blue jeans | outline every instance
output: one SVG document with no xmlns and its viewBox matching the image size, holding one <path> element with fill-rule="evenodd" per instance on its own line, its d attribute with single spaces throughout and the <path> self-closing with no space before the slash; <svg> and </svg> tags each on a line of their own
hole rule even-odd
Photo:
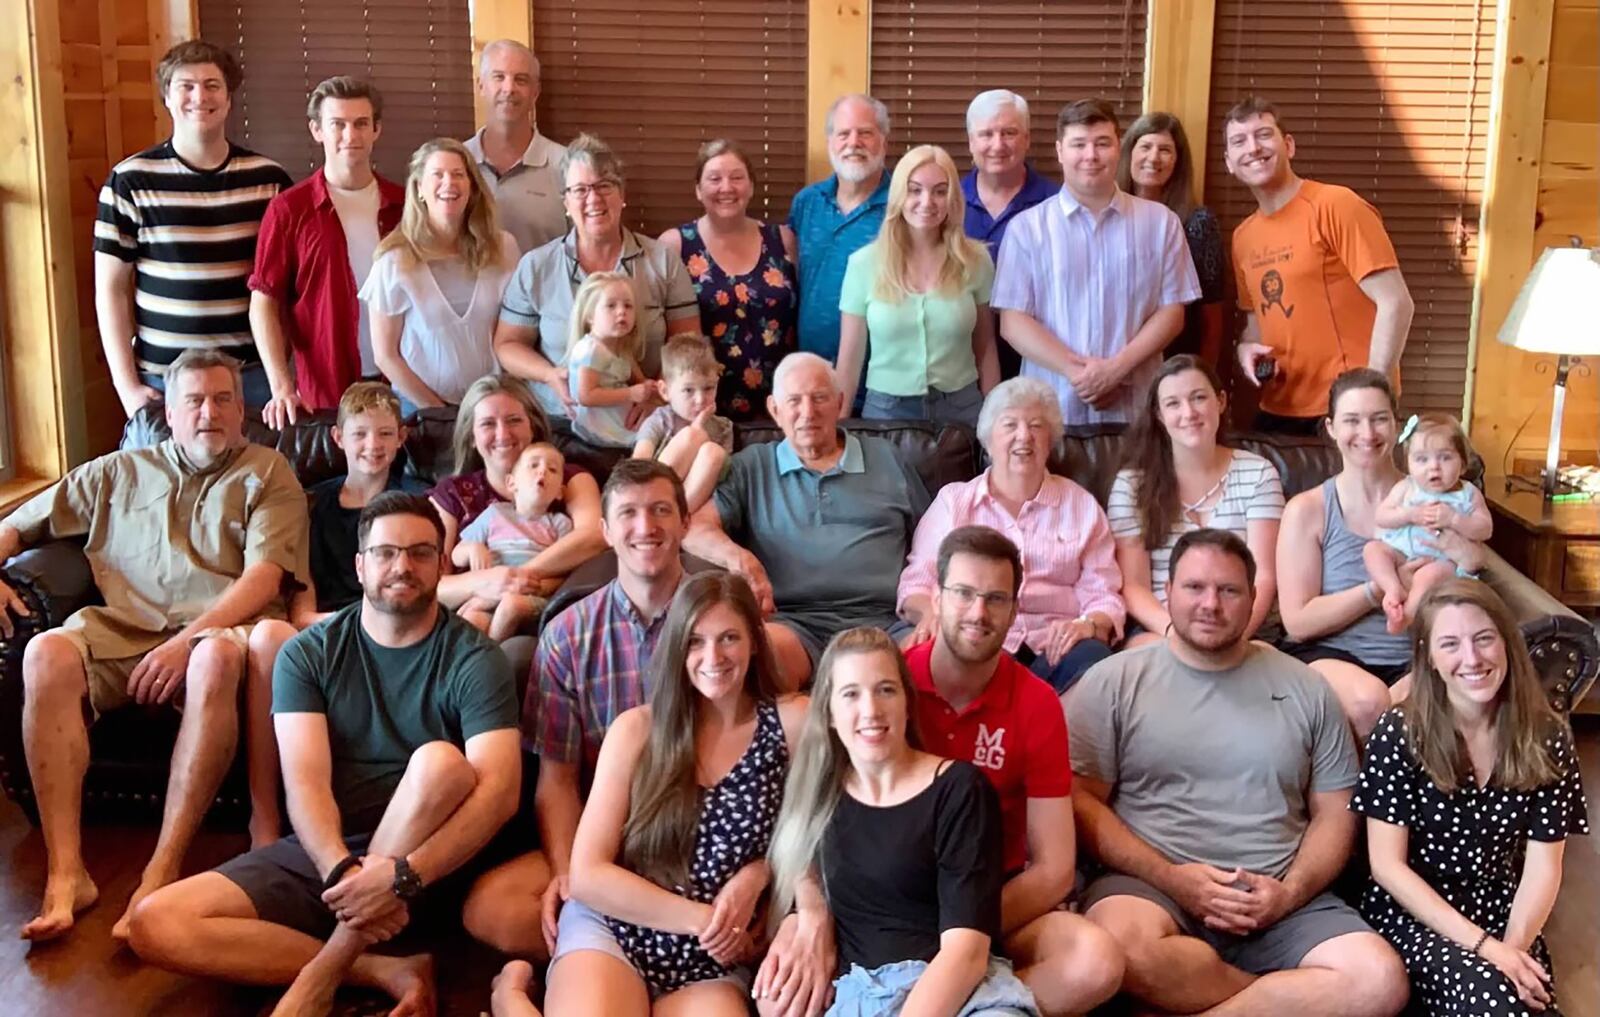
<svg viewBox="0 0 1600 1017">
<path fill-rule="evenodd" d="M 932 388 L 921 396 L 895 396 L 868 389 L 860 415 L 863 419 L 878 420 L 926 420 L 937 424 L 958 423 L 974 428 L 983 402 L 983 396 L 976 382 L 954 392 L 943 392 Z"/>
<path fill-rule="evenodd" d="M 271 399 L 271 388 L 263 365 L 259 363 L 244 365 L 241 370 L 242 395 L 245 406 L 258 409 L 265 406 Z M 140 372 L 140 382 L 165 394 L 165 376 L 161 373 L 152 373 Z"/>
<path fill-rule="evenodd" d="M 1052 669 L 1043 654 L 1036 654 L 1026 665 L 1032 673 L 1048 682 L 1057 694 L 1065 693 L 1090 667 L 1112 655 L 1112 650 L 1107 644 L 1097 639 L 1082 639 L 1070 649 Z"/>
<path fill-rule="evenodd" d="M 857 965 L 835 980 L 835 1000 L 826 1012 L 826 1017 L 889 1017 L 899 1014 L 917 981 L 929 966 L 924 961 L 903 961 L 884 965 L 869 971 Z M 1015 975 L 1009 962 L 991 956 L 985 977 L 957 1013 L 957 1017 L 1038 1017 L 1039 1012 L 1031 992 Z"/>
</svg>

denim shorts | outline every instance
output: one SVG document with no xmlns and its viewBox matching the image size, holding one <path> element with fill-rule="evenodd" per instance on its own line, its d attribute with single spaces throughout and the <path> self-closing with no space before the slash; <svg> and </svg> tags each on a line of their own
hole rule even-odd
<svg viewBox="0 0 1600 1017">
<path fill-rule="evenodd" d="M 826 1012 L 826 1017 L 891 1017 L 900 1013 L 918 980 L 928 967 L 928 962 L 904 960 L 868 970 L 856 965 L 834 982 L 835 994 L 834 1002 Z M 992 955 L 984 978 L 954 1017 L 1038 1017 L 1039 1012 L 1031 992 L 1015 975 L 1009 962 Z"/>
<path fill-rule="evenodd" d="M 984 399 L 978 384 L 974 383 L 950 393 L 930 388 L 924 395 L 910 396 L 895 396 L 867 389 L 861 413 L 862 419 L 885 420 L 926 420 L 937 424 L 960 423 L 974 428 Z"/>
</svg>

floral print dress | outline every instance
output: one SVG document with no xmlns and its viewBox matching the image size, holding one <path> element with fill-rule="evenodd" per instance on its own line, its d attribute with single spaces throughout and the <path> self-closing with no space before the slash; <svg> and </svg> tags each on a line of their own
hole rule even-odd
<svg viewBox="0 0 1600 1017">
<path fill-rule="evenodd" d="M 697 294 L 702 325 L 724 369 L 719 385 L 717 404 L 720 413 L 735 421 L 765 419 L 772 374 L 782 357 L 795 348 L 798 299 L 795 267 L 785 253 L 779 225 L 760 224 L 761 250 L 755 267 L 748 273 L 732 277 L 711 257 L 694 221 L 679 227 L 683 260 Z"/>
</svg>

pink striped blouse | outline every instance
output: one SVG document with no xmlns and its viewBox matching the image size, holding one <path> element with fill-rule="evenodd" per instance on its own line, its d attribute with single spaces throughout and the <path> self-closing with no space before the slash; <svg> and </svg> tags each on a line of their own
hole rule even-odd
<svg viewBox="0 0 1600 1017">
<path fill-rule="evenodd" d="M 1120 593 L 1122 578 L 1115 560 L 1115 542 L 1105 514 L 1088 490 L 1059 475 L 1047 475 L 1037 495 L 1015 517 L 989 492 L 989 470 L 972 481 L 953 483 L 942 488 L 917 526 L 907 566 L 899 581 L 897 609 L 912 595 L 935 593 L 938 545 L 953 529 L 966 525 L 986 525 L 1008 536 L 1021 551 L 1024 575 L 1019 594 L 1018 614 L 1006 638 L 1005 649 L 1013 653 L 1024 643 L 1040 651 L 1050 622 L 1098 611 L 1112 619 L 1120 640 L 1126 609 Z"/>
</svg>

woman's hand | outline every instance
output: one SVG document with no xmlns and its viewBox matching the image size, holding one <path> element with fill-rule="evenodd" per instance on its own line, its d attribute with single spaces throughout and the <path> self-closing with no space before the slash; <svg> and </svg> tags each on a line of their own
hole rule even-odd
<svg viewBox="0 0 1600 1017">
<path fill-rule="evenodd" d="M 538 379 L 543 384 L 551 390 L 561 403 L 569 417 L 574 415 L 577 404 L 571 394 L 570 387 L 569 373 L 567 368 L 551 364 L 544 376 Z"/>
<path fill-rule="evenodd" d="M 699 934 L 700 945 L 720 964 L 732 964 L 743 958 L 751 946 L 750 926 L 756 905 L 770 878 L 770 869 L 764 860 L 759 859 L 747 864 L 730 878 L 713 900 L 709 919 Z"/>
<path fill-rule="evenodd" d="M 755 999 L 768 1001 L 780 1017 L 815 1017 L 823 1012 L 831 994 L 833 973 L 836 962 L 833 923 L 827 913 L 813 914 L 803 908 L 783 920 L 752 984 L 752 994 Z"/>
<path fill-rule="evenodd" d="M 1050 667 L 1054 668 L 1067 653 L 1082 640 L 1095 638 L 1097 631 L 1092 621 L 1085 619 L 1056 619 L 1050 623 L 1046 631 L 1042 654 Z"/>
<path fill-rule="evenodd" d="M 1482 957 L 1493 965 L 1512 982 L 1521 1001 L 1534 1011 L 1545 1011 L 1551 1000 L 1549 986 L 1551 979 L 1545 968 L 1528 953 L 1510 946 L 1499 939 L 1491 937 L 1484 941 L 1479 951 Z"/>
<path fill-rule="evenodd" d="M 502 565 L 468 573 L 474 579 L 470 594 L 497 603 L 509 594 L 535 594 L 538 587 L 538 578 L 520 569 Z"/>
</svg>

